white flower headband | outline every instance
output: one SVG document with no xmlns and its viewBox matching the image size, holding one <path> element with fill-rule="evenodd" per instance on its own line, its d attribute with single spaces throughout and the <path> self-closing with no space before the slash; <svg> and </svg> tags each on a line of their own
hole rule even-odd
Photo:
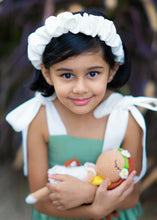
<svg viewBox="0 0 157 220">
<path fill-rule="evenodd" d="M 82 33 L 89 36 L 95 37 L 97 36 L 109 46 L 112 48 L 112 52 L 115 56 L 115 62 L 120 62 L 120 64 L 124 64 L 124 52 L 120 36 L 116 33 L 116 29 L 112 21 L 107 20 L 101 16 L 89 15 L 86 13 L 83 14 L 83 16 L 80 14 L 76 14 L 74 15 L 70 12 L 64 12 L 55 16 L 51 16 L 46 19 L 44 26 L 40 27 L 34 32 L 28 36 L 28 58 L 36 69 L 40 69 L 40 65 L 42 62 L 42 56 L 46 45 L 50 42 L 52 38 L 55 38 L 69 32 L 74 33 L 72 34 Z"/>
</svg>

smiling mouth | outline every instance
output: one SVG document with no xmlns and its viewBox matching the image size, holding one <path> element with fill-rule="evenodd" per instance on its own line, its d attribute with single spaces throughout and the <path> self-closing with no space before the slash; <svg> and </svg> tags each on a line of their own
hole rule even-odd
<svg viewBox="0 0 157 220">
<path fill-rule="evenodd" d="M 76 99 L 70 98 L 70 99 L 75 105 L 82 106 L 86 105 L 89 101 L 90 103 L 90 101 L 93 97 L 92 95 L 92 97 L 81 99 Z"/>
</svg>

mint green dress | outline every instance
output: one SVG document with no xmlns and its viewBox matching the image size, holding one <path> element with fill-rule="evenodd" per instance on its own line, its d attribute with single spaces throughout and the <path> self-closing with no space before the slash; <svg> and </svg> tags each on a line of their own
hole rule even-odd
<svg viewBox="0 0 157 220">
<path fill-rule="evenodd" d="M 24 173 L 27 176 L 27 133 L 29 125 L 40 109 L 41 105 L 45 105 L 46 109 L 47 122 L 49 133 L 48 151 L 49 155 L 49 166 L 51 167 L 57 164 L 62 165 L 67 161 L 73 158 L 79 159 L 81 164 L 88 162 L 95 163 L 101 152 L 119 148 L 124 138 L 128 123 L 129 113 L 130 112 L 143 131 L 143 155 L 141 174 L 133 179 L 136 184 L 143 176 L 146 172 L 146 166 L 147 162 L 146 153 L 146 128 L 144 119 L 141 113 L 135 106 L 140 106 L 152 110 L 157 111 L 157 99 L 155 98 L 142 97 L 124 96 L 118 93 L 113 93 L 103 102 L 96 108 L 93 114 L 95 118 L 100 118 L 109 115 L 106 129 L 103 140 L 88 139 L 69 136 L 58 112 L 52 101 L 56 98 L 55 95 L 47 98 L 42 96 L 40 93 L 36 93 L 34 97 L 21 105 L 9 113 L 6 117 L 7 122 L 18 132 L 22 132 L 23 142 Z M 140 203 L 136 207 L 126 210 L 119 211 L 119 218 L 111 217 L 115 220 L 135 220 L 142 215 L 142 209 Z M 58 218 L 52 217 L 39 213 L 33 207 L 32 216 L 32 220 L 58 220 Z"/>
<path fill-rule="evenodd" d="M 51 167 L 57 164 L 63 165 L 65 161 L 67 161 L 71 159 L 71 158 L 75 158 L 79 159 L 80 163 L 83 164 L 87 161 L 89 161 L 95 163 L 97 158 L 101 154 L 103 145 L 103 140 L 86 139 L 73 137 L 66 135 L 58 135 L 56 136 L 50 136 L 48 145 L 49 155 L 49 163 L 50 167 Z M 117 218 L 112 217 L 114 218 L 112 219 L 123 220 L 136 220 L 137 218 L 138 217 L 142 215 L 142 209 L 140 204 L 138 204 L 135 208 L 119 212 L 119 217 Z M 58 218 L 51 217 L 40 213 L 38 212 L 33 208 L 32 216 L 32 220 L 58 220 Z"/>
</svg>

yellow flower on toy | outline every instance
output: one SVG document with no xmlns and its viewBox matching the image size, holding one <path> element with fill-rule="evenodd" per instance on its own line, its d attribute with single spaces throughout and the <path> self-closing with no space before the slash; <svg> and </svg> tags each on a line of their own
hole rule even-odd
<svg viewBox="0 0 157 220">
<path fill-rule="evenodd" d="M 127 151 L 129 150 L 123 150 L 122 149 L 121 154 L 127 158 L 130 158 L 131 156 L 131 154 Z"/>
<path fill-rule="evenodd" d="M 127 179 L 128 175 L 129 174 L 128 169 L 123 168 L 119 174 L 119 176 L 123 179 Z"/>
</svg>

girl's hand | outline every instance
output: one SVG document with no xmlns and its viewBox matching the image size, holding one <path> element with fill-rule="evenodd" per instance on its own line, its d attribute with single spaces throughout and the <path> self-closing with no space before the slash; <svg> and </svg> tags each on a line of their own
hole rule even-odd
<svg viewBox="0 0 157 220">
<path fill-rule="evenodd" d="M 118 208 L 119 204 L 125 200 L 127 196 L 131 194 L 133 192 L 134 186 L 133 180 L 136 172 L 134 171 L 133 171 L 126 180 L 119 185 L 119 186 L 114 189 L 110 190 L 107 190 L 108 185 L 109 183 L 109 179 L 104 180 L 97 190 L 94 201 L 92 205 L 92 208 L 95 215 L 96 212 L 96 218 L 100 219 L 107 215 L 111 213 Z"/>
<path fill-rule="evenodd" d="M 91 184 L 87 183 L 84 182 L 76 178 L 69 175 L 60 175 L 56 174 L 58 175 L 53 175 L 53 179 L 57 180 L 62 182 L 57 184 L 55 183 L 48 183 L 47 185 L 48 189 L 53 193 L 50 193 L 49 197 L 52 201 L 53 205 L 56 206 L 57 209 L 62 210 L 70 209 L 81 205 L 87 203 L 92 203 L 94 199 L 95 194 L 97 187 Z"/>
</svg>

